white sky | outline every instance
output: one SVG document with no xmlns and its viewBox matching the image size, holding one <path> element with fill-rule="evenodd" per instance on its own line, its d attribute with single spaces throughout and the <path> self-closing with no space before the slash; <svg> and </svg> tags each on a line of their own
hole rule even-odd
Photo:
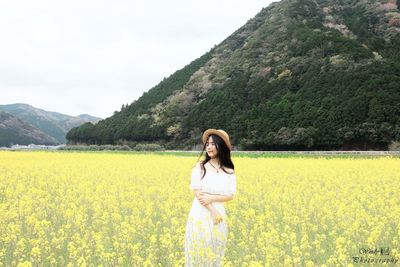
<svg viewBox="0 0 400 267">
<path fill-rule="evenodd" d="M 221 42 L 274 0 L 204 0 L 200 1 L 184 0 L 157 1 L 151 0 L 115 0 L 71 0 L 67 1 L 45 0 L 0 0 L 0 104 L 26 103 L 45 110 L 58 112 L 70 115 L 88 114 L 105 118 L 110 116 L 124 104 L 131 103 L 163 79 L 205 53 Z"/>
</svg>

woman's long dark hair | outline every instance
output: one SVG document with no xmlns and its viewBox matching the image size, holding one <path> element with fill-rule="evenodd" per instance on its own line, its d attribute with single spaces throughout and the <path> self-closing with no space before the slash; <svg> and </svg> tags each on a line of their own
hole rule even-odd
<svg viewBox="0 0 400 267">
<path fill-rule="evenodd" d="M 225 167 L 230 168 L 234 170 L 234 165 L 231 159 L 231 152 L 222 138 L 217 135 L 213 134 L 212 134 L 207 137 L 207 140 L 203 147 L 202 151 L 199 157 L 200 158 L 205 150 L 206 150 L 206 145 L 208 141 L 208 139 L 211 135 L 213 141 L 215 144 L 217 152 L 217 155 L 219 159 L 222 169 L 225 173 L 229 173 L 225 170 Z M 202 175 L 201 179 L 205 176 L 206 172 L 206 170 L 204 166 L 211 158 L 206 151 L 204 160 L 200 162 L 201 167 L 203 171 L 203 175 Z"/>
</svg>

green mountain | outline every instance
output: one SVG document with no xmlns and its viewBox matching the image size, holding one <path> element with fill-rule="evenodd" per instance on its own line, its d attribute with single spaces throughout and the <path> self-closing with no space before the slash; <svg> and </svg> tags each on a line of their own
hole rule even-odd
<svg viewBox="0 0 400 267">
<path fill-rule="evenodd" d="M 10 146 L 14 144 L 27 145 L 34 143 L 35 144 L 54 145 L 58 143 L 56 139 L 44 133 L 43 132 L 13 115 L 3 111 L 0 111 L 0 146 Z"/>
<path fill-rule="evenodd" d="M 112 116 L 95 125 L 87 123 L 68 132 L 67 137 L 70 143 L 82 142 L 90 144 L 105 144 L 150 142 L 162 144 L 168 148 L 189 149 L 200 142 L 201 132 L 208 128 L 221 128 L 230 133 L 234 147 L 242 149 L 290 150 L 301 149 L 385 149 L 392 140 L 400 140 L 400 0 L 363 1 L 343 0 L 281 0 L 265 8 L 221 43 L 202 56 L 158 84 L 129 105 L 123 107 Z"/>
<path fill-rule="evenodd" d="M 29 124 L 35 132 L 40 132 L 49 138 L 46 142 L 46 144 L 57 144 L 66 143 L 65 134 L 72 128 L 83 124 L 87 122 L 91 122 L 95 123 L 102 119 L 84 114 L 75 117 L 55 112 L 51 112 L 36 108 L 26 104 L 11 104 L 7 105 L 0 105 L 0 110 L 9 114 L 19 119 L 17 124 L 10 124 L 6 131 L 18 131 L 17 128 L 22 125 L 27 125 Z M 0 138 L 0 142 L 4 144 L 11 138 L 13 140 L 12 143 L 25 144 L 25 139 L 21 139 L 20 143 L 18 138 L 9 136 L 9 134 L 3 133 L 2 138 Z M 33 141 L 30 143 L 39 144 L 45 144 L 41 141 Z M 24 131 L 28 131 L 26 127 L 23 126 Z M 24 123 L 20 125 L 20 121 Z"/>
</svg>

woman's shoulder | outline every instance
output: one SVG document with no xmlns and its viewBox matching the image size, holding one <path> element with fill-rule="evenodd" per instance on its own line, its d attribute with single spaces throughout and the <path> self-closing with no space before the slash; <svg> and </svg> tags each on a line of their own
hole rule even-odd
<svg viewBox="0 0 400 267">
<path fill-rule="evenodd" d="M 193 170 L 201 170 L 202 168 L 201 169 L 201 164 L 202 163 L 198 162 L 193 166 Z"/>
<path fill-rule="evenodd" d="M 199 162 L 197 162 L 194 167 L 195 168 L 200 168 L 201 167 L 201 163 Z"/>
</svg>

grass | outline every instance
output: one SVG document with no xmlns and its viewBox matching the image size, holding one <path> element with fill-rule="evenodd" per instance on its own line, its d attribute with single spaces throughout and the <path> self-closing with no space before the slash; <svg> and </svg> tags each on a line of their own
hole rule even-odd
<svg viewBox="0 0 400 267">
<path fill-rule="evenodd" d="M 400 151 L 383 151 L 384 154 L 374 153 L 375 151 L 356 151 L 352 152 L 334 151 L 232 151 L 232 157 L 266 158 L 337 158 L 366 158 L 387 157 L 400 158 Z M 104 153 L 127 154 L 146 154 L 183 156 L 186 157 L 188 156 L 199 157 L 201 151 L 127 151 L 105 150 L 98 151 L 66 150 L 54 150 L 54 152 L 73 153 Z M 204 151 L 202 156 L 203 158 L 205 153 Z M 46 150 L 47 153 L 51 150 Z"/>
</svg>

